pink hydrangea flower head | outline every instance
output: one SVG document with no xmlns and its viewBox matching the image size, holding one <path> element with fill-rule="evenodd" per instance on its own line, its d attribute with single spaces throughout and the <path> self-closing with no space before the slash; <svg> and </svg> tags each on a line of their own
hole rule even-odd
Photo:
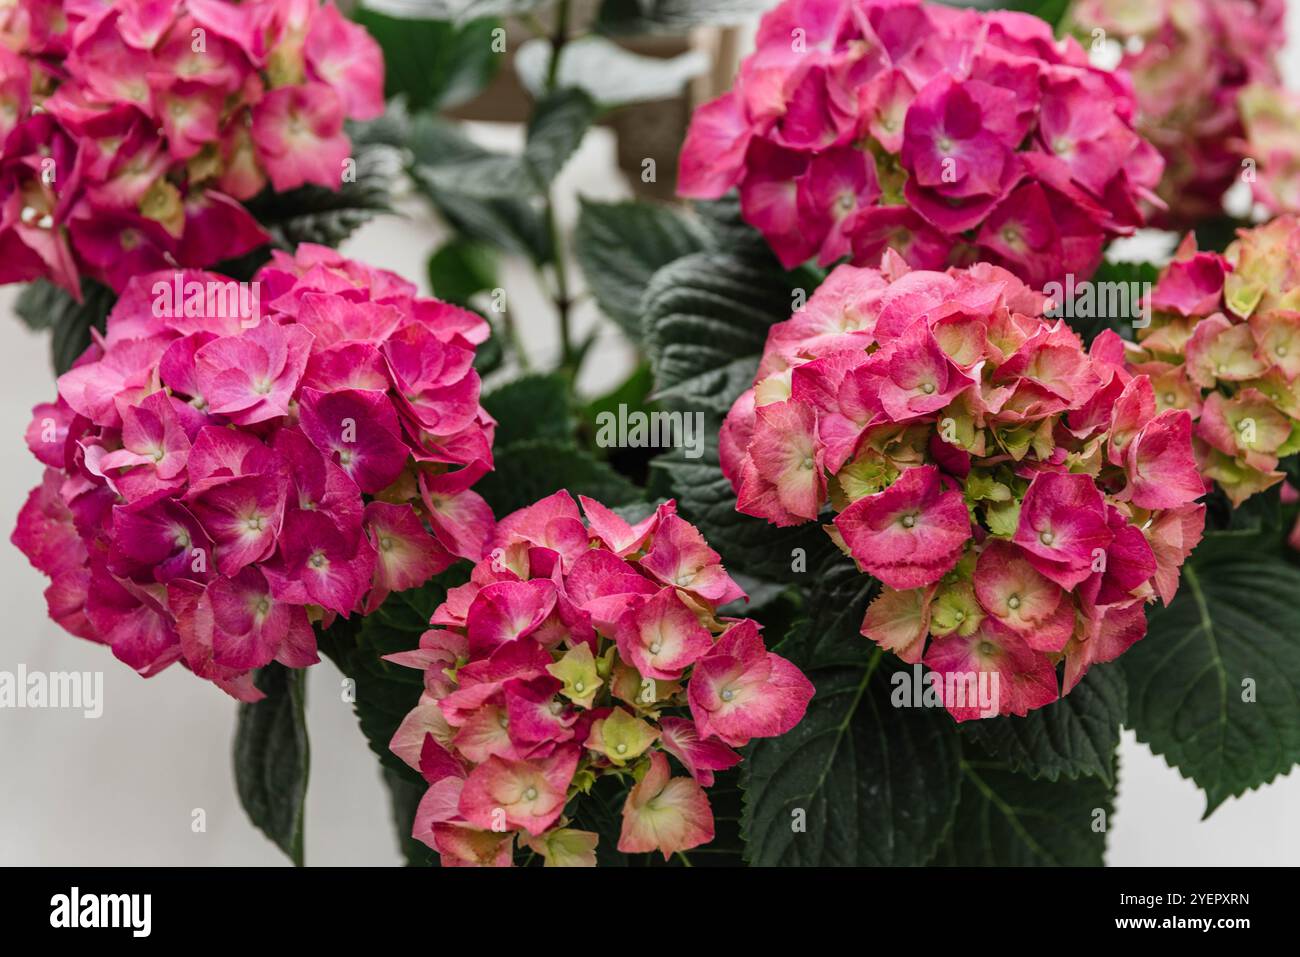
<svg viewBox="0 0 1300 957">
<path fill-rule="evenodd" d="M 1154 287 L 1151 326 L 1138 331 L 1139 347 L 1128 356 L 1133 371 L 1153 373 L 1153 399 L 1158 413 L 1126 450 L 1126 465 L 1135 479 L 1127 497 L 1139 507 L 1171 508 L 1181 489 L 1203 479 L 1218 485 L 1235 505 L 1283 481 L 1279 460 L 1300 450 L 1300 347 L 1300 219 L 1286 214 L 1265 225 L 1241 231 L 1223 255 L 1199 252 L 1190 233 Z M 1191 433 L 1194 456 L 1188 459 L 1182 434 Z"/>
<path fill-rule="evenodd" d="M 390 749 L 425 777 L 429 787 L 413 832 L 448 864 L 458 864 L 467 849 L 448 840 L 493 830 L 510 835 L 507 847 L 526 845 L 546 857 L 548 864 L 594 864 L 597 835 L 573 829 L 570 816 L 598 778 L 613 777 L 627 783 L 619 850 L 625 853 L 660 852 L 667 857 L 713 840 L 713 819 L 705 789 L 741 759 L 735 750 L 753 739 L 784 734 L 801 720 L 815 689 L 791 662 L 768 651 L 754 621 L 720 616 L 718 607 L 744 597 L 696 528 L 678 516 L 671 501 L 634 521 L 587 497 L 579 504 L 563 491 L 500 519 L 489 551 L 474 568 L 469 584 L 449 592 L 417 649 L 388 656 L 391 662 L 425 671 L 425 694 L 394 735 Z M 476 861 L 508 866 L 514 855 L 494 844 L 473 855 Z"/>
<path fill-rule="evenodd" d="M 893 249 L 914 267 L 932 269 L 978 259 L 1000 263 L 1036 287 L 1069 273 L 1092 274 L 1105 241 L 1141 225 L 1146 208 L 1162 205 L 1153 192 L 1164 164 L 1159 154 L 1134 131 L 1134 92 L 1125 78 L 1093 67 L 1077 41 L 1056 41 L 1040 22 L 1025 15 L 963 11 L 959 16 L 920 0 L 837 0 L 814 4 L 787 0 L 765 15 L 756 36 L 756 51 L 744 61 L 733 89 L 695 112 L 681 155 L 678 187 L 684 196 L 712 200 L 738 187 L 743 215 L 766 239 L 787 268 L 813 257 L 824 266 L 850 257 L 855 264 L 876 267 L 886 249 Z"/>
<path fill-rule="evenodd" d="M 944 703 L 958 720 L 1024 712 L 1056 700 L 1095 662 L 1110 660 L 1143 635 L 1142 605 L 1150 599 L 1172 600 L 1182 563 L 1201 536 L 1206 488 L 1197 467 L 1190 414 L 1160 408 L 1160 384 L 1125 363 L 1130 349 L 1113 333 L 1100 335 L 1088 350 L 1064 322 L 1047 316 L 1048 300 L 1004 268 L 986 263 L 941 272 L 913 268 L 889 253 L 881 270 L 839 265 L 793 317 L 772 327 L 753 386 L 735 402 L 721 430 L 722 468 L 737 492 L 737 509 L 780 525 L 818 520 L 842 551 L 883 586 L 862 621 L 862 634 L 908 663 L 924 662 L 945 680 L 998 681 L 1001 697 L 992 712 L 953 699 Z M 729 730 L 712 690 L 768 666 L 757 659 L 725 665 L 707 656 L 697 664 L 691 694 L 699 729 L 711 728 L 724 743 L 740 746 L 745 736 Z M 1073 653 L 1101 632 L 1124 637 L 1102 658 Z M 1256 408 L 1246 396 L 1223 410 L 1224 436 Z M 1268 455 L 1282 433 L 1267 427 L 1241 455 Z M 781 482 L 800 491 L 782 498 Z"/>
<path fill-rule="evenodd" d="M 343 121 L 371 119 L 383 111 L 383 63 L 379 46 L 360 25 L 349 22 L 333 4 L 312 0 L 265 0 L 53 5 L 44 0 L 18 0 L 0 25 L 0 247 L 0 283 L 47 278 L 80 297 L 83 276 L 121 290 L 131 277 L 170 265 L 203 266 L 238 257 L 268 243 L 271 238 L 242 204 L 268 185 L 281 192 L 308 183 L 336 191 L 344 182 L 351 146 Z"/>
<path fill-rule="evenodd" d="M 177 662 L 239 697 L 256 698 L 250 672 L 274 660 L 298 668 L 317 661 L 313 625 L 375 610 L 390 593 L 418 586 L 460 558 L 482 559 L 492 538 L 491 512 L 470 486 L 491 467 L 491 419 L 478 404 L 479 382 L 471 367 L 475 348 L 485 331 L 483 320 L 417 294 L 408 283 L 318 247 L 303 246 L 294 257 L 281 252 L 248 284 L 194 269 L 150 274 L 133 278 L 109 316 L 107 329 L 59 381 L 59 401 L 36 406 L 26 441 L 47 469 L 46 479 L 19 516 L 14 542 L 51 581 L 51 615 L 71 633 L 101 642 L 143 675 Z M 433 438 L 410 413 L 410 398 L 382 354 L 391 339 L 417 333 L 440 344 L 440 386 L 472 410 L 441 419 L 445 431 Z M 729 580 L 699 542 L 683 537 L 674 571 L 699 578 L 702 591 L 729 596 Z M 491 647 L 508 639 L 508 622 L 482 627 L 475 607 L 473 635 Z M 488 603 L 493 588 L 531 587 L 505 582 L 484 588 L 478 604 Z"/>
<path fill-rule="evenodd" d="M 1169 207 L 1156 218 L 1161 227 L 1183 229 L 1221 213 L 1223 195 L 1242 173 L 1244 158 L 1251 157 L 1259 175 L 1252 187 L 1258 200 L 1275 204 L 1289 177 L 1294 185 L 1300 153 L 1295 135 L 1295 117 L 1300 114 L 1282 89 L 1277 60 L 1283 44 L 1285 4 L 1280 0 L 1200 0 L 1139 4 L 1120 0 L 1074 0 L 1065 16 L 1069 29 L 1088 45 L 1100 28 L 1118 60 L 1117 70 L 1132 78 L 1136 130 L 1158 150 L 1166 165 L 1157 192 Z M 1300 193 L 1291 194 L 1293 205 L 1273 205 L 1273 212 L 1300 210 Z M 1289 116 L 1278 126 L 1278 115 Z"/>
</svg>

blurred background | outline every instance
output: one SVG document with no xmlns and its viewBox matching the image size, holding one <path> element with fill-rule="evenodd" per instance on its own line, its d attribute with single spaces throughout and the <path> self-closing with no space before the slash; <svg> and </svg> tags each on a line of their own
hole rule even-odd
<svg viewBox="0 0 1300 957">
<path fill-rule="evenodd" d="M 175 666 L 146 682 L 113 659 L 106 648 L 69 637 L 48 620 L 42 594 L 46 581 L 7 540 L 14 517 L 41 470 L 22 442 L 32 405 L 55 396 L 47 337 L 29 330 L 11 316 L 16 287 L 0 287 L 0 352 L 5 373 L 0 415 L 0 513 L 6 532 L 0 545 L 0 605 L 5 611 L 0 670 L 99 671 L 103 672 L 103 717 L 90 721 L 78 711 L 0 709 L 0 865 L 286 865 L 286 858 L 248 822 L 236 798 L 230 752 L 237 705 L 213 686 Z M 1121 750 L 1119 795 L 1107 838 L 1110 865 L 1279 865 L 1300 863 L 1300 777 L 1293 775 L 1226 804 L 1203 822 L 1204 799 L 1197 789 L 1126 732 Z M 753 30 L 753 22 L 735 28 L 637 40 L 636 52 L 663 58 L 691 77 L 682 96 L 622 109 L 589 134 L 556 182 L 555 194 L 562 228 L 572 228 L 581 198 L 609 201 L 641 193 L 671 196 L 671 172 L 690 107 L 725 88 Z M 402 862 L 387 814 L 387 795 L 332 664 L 324 660 L 308 672 L 308 716 L 313 761 L 305 827 L 308 865 L 394 865 Z M 449 234 L 421 200 L 407 195 L 395 213 L 371 221 L 342 246 L 344 254 L 393 270 L 429 291 L 428 260 Z M 524 93 L 514 69 L 501 69 L 489 89 L 454 110 L 475 142 L 492 149 L 516 150 L 523 142 Z M 525 351 L 545 367 L 559 351 L 553 307 L 528 264 L 507 259 L 498 264 Z M 613 325 L 601 322 L 590 299 L 581 299 L 572 315 L 577 339 L 600 326 L 578 388 L 593 396 L 625 380 L 636 359 Z M 1289 87 L 1300 89 L 1300 2 L 1290 0 L 1284 74 Z M 654 158 L 662 174 L 655 183 L 643 183 L 639 174 L 644 158 Z M 1139 237 L 1148 250 L 1165 248 L 1162 236 Z M 384 0 L 371 6 L 390 9 L 419 0 Z M 207 830 L 193 831 L 194 811 L 202 809 Z M 510 36 L 507 55 L 516 55 L 519 37 Z"/>
</svg>

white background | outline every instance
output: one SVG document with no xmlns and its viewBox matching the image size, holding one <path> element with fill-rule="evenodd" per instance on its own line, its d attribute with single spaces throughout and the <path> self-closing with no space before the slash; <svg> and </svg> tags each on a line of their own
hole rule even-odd
<svg viewBox="0 0 1300 957">
<path fill-rule="evenodd" d="M 0 359 L 4 380 L 0 411 L 0 598 L 0 670 L 103 671 L 104 715 L 91 721 L 74 711 L 0 709 L 0 865 L 282 865 L 284 856 L 247 822 L 235 796 L 230 755 L 236 708 L 231 698 L 177 666 L 146 681 L 112 658 L 107 648 L 68 636 L 48 620 L 42 595 L 46 581 L 7 540 L 13 518 L 41 471 L 22 441 L 32 405 L 55 396 L 46 337 L 30 333 L 12 316 L 13 287 L 0 289 Z M 1111 865 L 1300 865 L 1300 776 L 1292 775 L 1224 805 L 1203 822 L 1204 798 L 1196 788 L 1126 732 L 1122 747 L 1119 795 L 1107 840 Z M 383 865 L 400 863 L 378 769 L 340 692 L 341 675 L 324 661 L 310 671 L 308 718 L 313 753 L 306 824 L 306 861 L 319 865 Z M 403 208 L 410 218 L 388 217 L 365 228 L 344 248 L 349 255 L 392 269 L 426 287 L 424 262 L 444 236 L 414 201 Z M 604 129 L 592 133 L 559 181 L 563 220 L 572 223 L 578 195 L 609 200 L 627 194 L 615 170 L 613 142 Z M 540 364 L 558 352 L 551 314 L 527 270 L 511 269 L 504 280 L 527 345 Z M 603 334 L 581 386 L 592 391 L 618 382 L 632 356 L 611 329 Z M 479 127 L 477 131 L 488 145 L 506 147 L 518 141 L 517 129 Z M 1300 63 L 1293 43 L 1286 61 L 1289 85 L 1300 86 Z M 191 831 L 192 814 L 199 807 L 206 813 L 206 833 Z M 1289 8 L 1290 35 L 1300 34 L 1300 3 Z M 579 332 L 597 320 L 589 305 L 577 317 Z"/>
</svg>

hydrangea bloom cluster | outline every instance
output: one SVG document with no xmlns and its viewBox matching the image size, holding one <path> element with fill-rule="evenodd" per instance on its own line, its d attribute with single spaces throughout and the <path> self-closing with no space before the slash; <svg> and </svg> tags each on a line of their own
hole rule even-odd
<svg viewBox="0 0 1300 957">
<path fill-rule="evenodd" d="M 491 510 L 469 487 L 490 468 L 494 423 L 479 404 L 480 382 L 470 363 L 489 329 L 476 314 L 424 297 L 398 276 L 344 259 L 328 248 L 303 245 L 294 257 L 277 252 L 252 285 L 266 294 L 265 313 L 236 316 L 227 305 L 239 284 L 203 272 L 163 273 L 132 279 L 109 317 L 107 331 L 58 382 L 58 401 L 36 407 L 26 441 L 47 471 L 20 514 L 13 541 L 52 582 L 46 592 L 51 617 L 71 634 L 109 645 L 114 655 L 147 677 L 177 661 L 242 700 L 258 698 L 249 671 L 275 660 L 297 668 L 317 661 L 313 625 L 376 607 L 389 592 L 414 587 L 459 558 L 479 560 L 492 530 Z"/>
<path fill-rule="evenodd" d="M 1130 358 L 1134 370 L 1151 378 L 1157 409 L 1187 411 L 1195 422 L 1195 447 L 1202 474 L 1218 483 L 1235 505 L 1283 480 L 1278 459 L 1300 451 L 1300 219 L 1285 215 L 1264 226 L 1241 231 L 1224 255 L 1198 251 L 1190 233 L 1152 291 L 1152 323 L 1138 333 L 1140 346 Z"/>
<path fill-rule="evenodd" d="M 1059 697 L 1056 665 L 1064 659 L 1064 693 L 1093 665 L 1116 657 L 1145 634 L 1144 603 L 1157 596 L 1167 604 L 1176 591 L 1181 564 L 1204 529 L 1203 485 L 1190 447 L 1191 417 L 1186 410 L 1157 411 L 1152 382 L 1125 369 L 1123 343 L 1112 331 L 1101 334 L 1087 352 L 1065 322 L 1043 318 L 1045 299 L 1000 267 L 984 264 L 941 272 L 913 270 L 889 251 L 879 270 L 840 265 L 794 317 L 772 327 L 754 385 L 733 406 L 721 433 L 722 469 L 738 492 L 738 510 L 783 526 L 817 520 L 828 503 L 836 513 L 827 533 L 884 588 L 867 611 L 861 632 L 907 662 L 923 662 L 944 680 L 943 703 L 959 721 L 982 711 L 959 697 L 963 682 L 997 675 L 997 712 L 1022 715 Z"/>
<path fill-rule="evenodd" d="M 621 853 L 675 853 L 712 841 L 715 826 L 705 791 L 716 773 L 740 762 L 736 749 L 756 738 L 782 735 L 801 720 L 814 688 L 788 660 L 767 651 L 754 620 L 718 617 L 717 609 L 744 596 L 696 528 L 678 516 L 671 501 L 634 525 L 596 501 L 581 496 L 585 522 L 571 496 L 563 490 L 499 521 L 489 556 L 475 567 L 469 584 L 451 590 L 416 649 L 389 658 L 424 671 L 425 692 L 394 736 L 391 747 L 430 784 L 417 812 L 413 835 L 438 851 L 443 865 L 510 865 L 518 842 L 540 854 L 548 865 L 594 865 L 598 835 L 572 827 L 565 807 L 602 777 L 617 776 L 632 785 L 622 809 Z M 674 776 L 668 754 L 687 772 Z"/>
<path fill-rule="evenodd" d="M 738 185 L 744 218 L 761 231 L 787 268 L 813 257 L 824 266 L 848 257 L 857 265 L 876 266 L 885 248 L 895 249 L 912 265 L 929 270 L 978 261 L 1000 263 L 1037 288 L 1068 273 L 1086 277 L 1097 267 L 1105 240 L 1142 223 L 1141 203 L 1160 180 L 1160 155 L 1133 131 L 1133 99 L 1125 77 L 1093 68 L 1077 40 L 1055 41 L 1045 21 L 1011 11 L 983 13 L 908 0 L 786 0 L 762 20 L 755 53 L 744 62 L 733 90 L 696 111 L 681 157 L 679 189 L 686 197 L 717 198 Z"/>
<path fill-rule="evenodd" d="M 1253 166 L 1247 170 L 1254 200 L 1272 214 L 1300 213 L 1300 95 L 1277 85 L 1255 84 L 1244 89 L 1240 94 L 1239 103 L 1244 130 L 1244 141 L 1240 150 Z"/>
<path fill-rule="evenodd" d="M 130 277 L 170 266 L 206 267 L 252 250 L 270 239 L 242 204 L 268 185 L 281 192 L 307 183 L 338 189 L 351 148 L 343 128 L 344 118 L 367 119 L 383 113 L 383 63 L 378 44 L 331 5 L 314 0 L 114 0 L 13 0 L 0 16 L 0 283 L 47 278 L 80 295 L 79 276 L 87 275 L 120 291 Z"/>
<path fill-rule="evenodd" d="M 1284 43 L 1284 0 L 1156 0 L 1143 4 L 1126 0 L 1076 0 L 1067 16 L 1080 35 L 1117 40 L 1125 49 L 1118 65 L 1130 74 L 1137 103 L 1137 128 L 1160 152 L 1167 164 L 1158 192 L 1170 209 L 1159 221 L 1170 228 L 1183 228 L 1221 213 L 1223 194 L 1243 172 L 1242 160 L 1249 156 L 1258 159 L 1260 171 L 1269 165 L 1247 144 L 1243 116 L 1258 108 L 1241 99 L 1248 87 L 1260 86 L 1250 97 L 1266 97 L 1281 84 L 1275 60 Z"/>
</svg>

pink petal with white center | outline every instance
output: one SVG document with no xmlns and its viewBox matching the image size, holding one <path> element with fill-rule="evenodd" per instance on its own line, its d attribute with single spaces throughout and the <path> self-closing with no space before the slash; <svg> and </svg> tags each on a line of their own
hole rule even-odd
<svg viewBox="0 0 1300 957">
<path fill-rule="evenodd" d="M 248 565 L 268 558 L 275 549 L 282 524 L 285 505 L 289 489 L 287 476 L 281 471 L 267 474 L 237 477 L 204 489 L 194 496 L 186 498 L 187 504 L 217 546 L 216 557 L 217 568 L 223 575 L 232 576 Z"/>
<path fill-rule="evenodd" d="M 744 593 L 723 568 L 719 554 L 710 548 L 697 528 L 676 515 L 669 515 L 664 517 L 654 534 L 651 550 L 637 562 L 639 566 L 653 575 L 663 584 L 684 589 L 697 595 L 716 607 L 746 597 Z"/>
<path fill-rule="evenodd" d="M 260 163 L 266 170 L 276 191 L 283 192 L 311 183 L 336 191 L 343 181 L 344 163 L 351 151 L 350 141 L 343 129 L 344 111 L 341 99 L 333 89 L 325 84 L 313 82 L 305 84 L 278 88 L 267 93 L 252 109 L 252 138 Z"/>
<path fill-rule="evenodd" d="M 384 113 L 384 64 L 381 49 L 364 27 L 348 20 L 333 6 L 327 4 L 318 9 L 312 18 L 303 48 L 307 64 L 315 77 L 328 84 L 342 97 L 345 112 L 349 118 L 356 120 L 374 119 Z"/>
<path fill-rule="evenodd" d="M 932 641 L 923 661 L 938 677 L 937 689 L 945 707 L 956 721 L 1010 714 L 1024 715 L 1057 699 L 1058 695 L 1055 669 L 1047 657 L 1030 649 L 1020 638 L 991 618 L 985 618 L 980 627 L 966 638 L 955 632 Z"/>
<path fill-rule="evenodd" d="M 986 546 L 978 559 L 973 580 L 974 590 L 982 608 L 1005 626 L 1027 640 L 1041 631 L 1053 617 L 1063 600 L 1070 604 L 1061 588 L 1036 570 L 1026 555 L 1018 546 L 1003 540 L 992 540 Z M 1068 630 L 1061 645 L 1069 636 Z"/>
<path fill-rule="evenodd" d="M 712 651 L 696 663 L 688 683 L 688 701 L 697 729 L 702 736 L 715 736 L 733 747 L 743 746 L 756 737 L 775 737 L 791 729 L 801 720 L 814 693 L 812 683 L 789 661 L 767 651 L 753 620 L 744 620 L 734 625 L 719 638 Z"/>
<path fill-rule="evenodd" d="M 700 623 L 697 617 L 678 597 L 675 589 L 666 587 L 640 606 L 628 610 L 619 620 L 616 629 L 616 639 L 620 656 L 635 667 L 643 676 L 670 681 L 679 678 L 684 670 L 714 648 L 712 636 Z"/>
<path fill-rule="evenodd" d="M 766 519 L 781 527 L 815 520 L 826 497 L 826 481 L 824 471 L 824 451 L 817 436 L 817 416 L 812 408 L 802 403 L 787 401 L 757 407 L 753 435 L 749 448 L 750 457 L 742 468 L 737 510 Z"/>
<path fill-rule="evenodd" d="M 501 645 L 525 638 L 537 630 L 555 606 L 556 592 L 554 584 L 548 580 L 536 580 L 525 582 L 497 582 L 480 590 L 470 607 L 466 621 L 466 628 L 472 654 L 476 656 L 489 654 Z"/>
<path fill-rule="evenodd" d="M 944 490 L 938 469 L 933 466 L 908 468 L 890 487 L 879 493 L 858 499 L 836 517 L 834 523 L 855 559 L 863 569 L 893 588 L 906 589 L 934 583 L 956 564 L 970 535 L 970 520 L 962 493 L 954 487 Z"/>
<path fill-rule="evenodd" d="M 387 487 L 401 474 L 409 454 L 407 446 L 401 438 L 396 415 L 388 398 L 382 393 L 360 390 L 325 392 L 303 388 L 300 409 L 300 424 L 304 434 L 323 452 L 331 456 L 365 493 L 373 494 Z"/>
<path fill-rule="evenodd" d="M 377 608 L 387 594 L 416 587 L 450 566 L 455 560 L 427 531 L 410 506 L 373 501 L 365 506 L 363 522 L 376 552 L 375 581 L 368 603 L 369 610 Z"/>
<path fill-rule="evenodd" d="M 197 381 L 211 413 L 226 415 L 237 425 L 251 425 L 288 414 L 290 402 L 297 391 L 307 360 L 312 338 L 308 331 L 298 326 L 281 326 L 272 322 L 261 322 L 240 335 L 220 338 L 209 342 L 195 353 Z"/>
<path fill-rule="evenodd" d="M 502 824 L 510 828 L 521 828 L 534 835 L 540 834 L 553 824 L 563 810 L 568 786 L 576 769 L 579 757 L 578 748 L 564 748 L 552 757 L 535 762 L 506 760 L 496 757 L 490 758 L 471 772 L 461 793 L 460 810 L 466 821 L 486 829 L 499 829 Z"/>
<path fill-rule="evenodd" d="M 707 798 L 699 784 L 689 778 L 671 778 L 667 760 L 661 752 L 653 751 L 647 773 L 630 791 L 623 807 L 623 824 L 617 848 L 621 853 L 642 853 L 660 851 L 666 861 L 673 854 L 710 842 L 714 836 L 714 820 Z"/>
<path fill-rule="evenodd" d="M 577 719 L 577 712 L 569 709 L 558 695 L 564 684 L 549 675 L 527 680 L 515 679 L 505 683 L 504 688 L 509 737 L 520 750 L 527 751 L 545 743 L 561 743 L 573 738 L 572 726 Z"/>
<path fill-rule="evenodd" d="M 1017 529 L 1012 540 L 1029 554 L 1031 562 L 1040 573 L 1066 589 L 1072 589 L 1093 573 L 1093 564 L 1109 545 L 1112 535 L 1107 525 L 1102 496 L 1092 478 L 1085 474 L 1073 474 L 1042 471 L 1035 475 L 1023 500 Z"/>
</svg>

